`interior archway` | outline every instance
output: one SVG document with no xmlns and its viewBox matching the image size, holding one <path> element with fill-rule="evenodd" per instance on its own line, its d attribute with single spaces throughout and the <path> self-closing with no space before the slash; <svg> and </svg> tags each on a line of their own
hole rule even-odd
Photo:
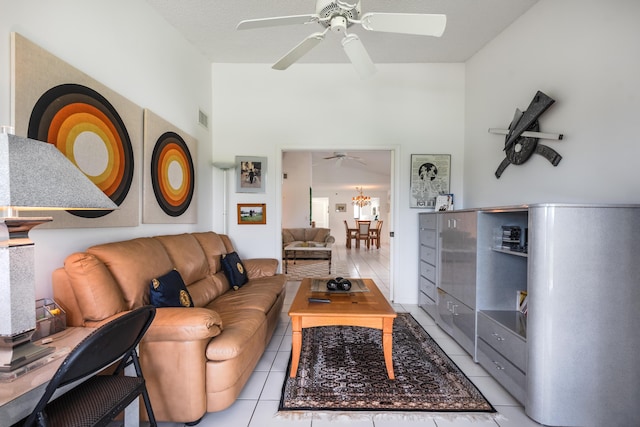
<svg viewBox="0 0 640 427">
<path fill-rule="evenodd" d="M 329 198 L 329 226 L 331 233 L 336 239 L 336 249 L 341 250 L 345 248 L 346 241 L 344 225 L 344 219 L 355 225 L 354 208 L 351 202 L 352 198 L 357 195 L 356 187 L 361 187 L 366 195 L 380 200 L 380 205 L 375 214 L 368 212 L 370 219 L 378 219 L 383 221 L 381 249 L 386 252 L 385 267 L 389 272 L 387 285 L 390 299 L 393 295 L 393 290 L 391 285 L 393 274 L 392 240 L 389 236 L 393 228 L 393 192 L 394 150 L 389 148 L 381 149 L 364 149 L 341 151 L 324 148 L 313 150 L 283 149 L 281 163 L 282 168 L 281 207 L 282 228 L 309 227 L 313 219 L 311 213 L 311 201 L 313 197 Z M 359 257 L 360 262 L 369 258 L 378 263 L 382 257 L 372 249 L 369 254 L 362 250 L 356 253 L 354 249 L 348 256 Z"/>
</svg>

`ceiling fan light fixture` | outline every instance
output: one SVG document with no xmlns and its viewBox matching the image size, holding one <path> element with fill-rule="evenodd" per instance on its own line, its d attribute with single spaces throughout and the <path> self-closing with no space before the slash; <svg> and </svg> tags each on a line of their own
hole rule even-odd
<svg viewBox="0 0 640 427">
<path fill-rule="evenodd" d="M 331 31 L 334 33 L 340 34 L 344 34 L 346 33 L 347 25 L 348 23 L 346 18 L 338 15 L 331 18 L 330 25 Z"/>
</svg>

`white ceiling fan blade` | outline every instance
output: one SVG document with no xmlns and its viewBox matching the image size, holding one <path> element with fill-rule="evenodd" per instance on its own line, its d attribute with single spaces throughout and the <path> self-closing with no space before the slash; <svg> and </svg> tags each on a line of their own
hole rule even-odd
<svg viewBox="0 0 640 427">
<path fill-rule="evenodd" d="M 280 70 L 285 70 L 316 46 L 324 40 L 324 33 L 314 33 L 305 39 L 276 62 L 272 67 L 273 69 Z"/>
<path fill-rule="evenodd" d="M 362 165 L 365 165 L 366 167 L 366 162 L 364 161 L 359 157 L 352 157 L 351 159 L 358 163 Z"/>
<path fill-rule="evenodd" d="M 440 14 L 417 14 L 395 13 L 367 13 L 362 16 L 360 22 L 363 28 L 370 31 L 398 33 L 441 37 L 445 29 L 447 20 L 446 15 Z"/>
<path fill-rule="evenodd" d="M 279 17 L 274 17 L 257 19 L 243 20 L 237 25 L 237 29 L 240 30 L 268 27 L 311 23 L 318 22 L 319 16 L 315 14 L 310 14 L 306 15 L 298 15 Z"/>
<path fill-rule="evenodd" d="M 354 34 L 348 34 L 341 41 L 344 49 L 351 62 L 362 79 L 369 77 L 376 72 L 376 68 L 364 46 L 358 37 Z"/>
</svg>

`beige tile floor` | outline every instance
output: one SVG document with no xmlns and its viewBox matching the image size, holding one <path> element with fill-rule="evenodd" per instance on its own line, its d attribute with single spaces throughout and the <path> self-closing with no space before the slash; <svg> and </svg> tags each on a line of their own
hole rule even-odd
<svg viewBox="0 0 640 427">
<path fill-rule="evenodd" d="M 412 426 L 433 427 L 527 427 L 541 426 L 527 417 L 522 406 L 507 392 L 454 341 L 438 327 L 433 319 L 416 305 L 394 305 L 395 311 L 409 311 L 474 383 L 497 410 L 497 414 L 471 417 L 465 414 L 429 415 L 384 414 L 366 415 L 335 414 L 327 415 L 310 414 L 296 419 L 286 418 L 276 415 L 291 347 L 291 334 L 289 318 L 286 314 L 300 282 L 287 282 L 287 297 L 279 325 L 265 353 L 238 399 L 230 408 L 220 412 L 207 414 L 197 426 L 202 427 L 331 427 L 343 425 L 357 427 L 408 427 Z M 389 247 L 384 245 L 379 249 L 348 249 L 338 246 L 334 250 L 334 259 L 347 261 L 352 277 L 371 277 L 385 294 L 389 294 Z M 183 425 L 176 423 L 158 423 L 162 427 L 177 427 Z"/>
</svg>

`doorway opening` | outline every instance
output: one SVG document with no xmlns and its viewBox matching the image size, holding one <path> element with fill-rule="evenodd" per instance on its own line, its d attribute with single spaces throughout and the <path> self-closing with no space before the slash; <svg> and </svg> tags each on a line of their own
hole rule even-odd
<svg viewBox="0 0 640 427">
<path fill-rule="evenodd" d="M 389 296 L 393 301 L 393 287 L 395 271 L 394 264 L 395 253 L 393 236 L 394 220 L 397 216 L 394 204 L 396 179 L 394 175 L 397 168 L 397 146 L 379 148 L 353 149 L 339 155 L 327 148 L 310 149 L 282 148 L 280 201 L 281 205 L 281 228 L 311 227 L 313 222 L 316 227 L 329 228 L 336 241 L 334 244 L 341 250 L 345 250 L 346 242 L 345 221 L 353 228 L 357 219 L 383 220 L 382 240 L 383 250 L 387 251 L 385 260 L 389 278 Z M 358 189 L 362 190 L 366 196 L 370 197 L 371 203 L 361 208 L 352 204 L 352 199 L 358 195 Z M 358 254 L 354 248 L 348 255 L 375 257 L 377 249 L 373 249 L 366 253 L 361 250 Z"/>
<path fill-rule="evenodd" d="M 312 197 L 312 210 L 311 215 L 312 221 L 312 225 L 318 228 L 329 228 L 329 197 Z"/>
</svg>

